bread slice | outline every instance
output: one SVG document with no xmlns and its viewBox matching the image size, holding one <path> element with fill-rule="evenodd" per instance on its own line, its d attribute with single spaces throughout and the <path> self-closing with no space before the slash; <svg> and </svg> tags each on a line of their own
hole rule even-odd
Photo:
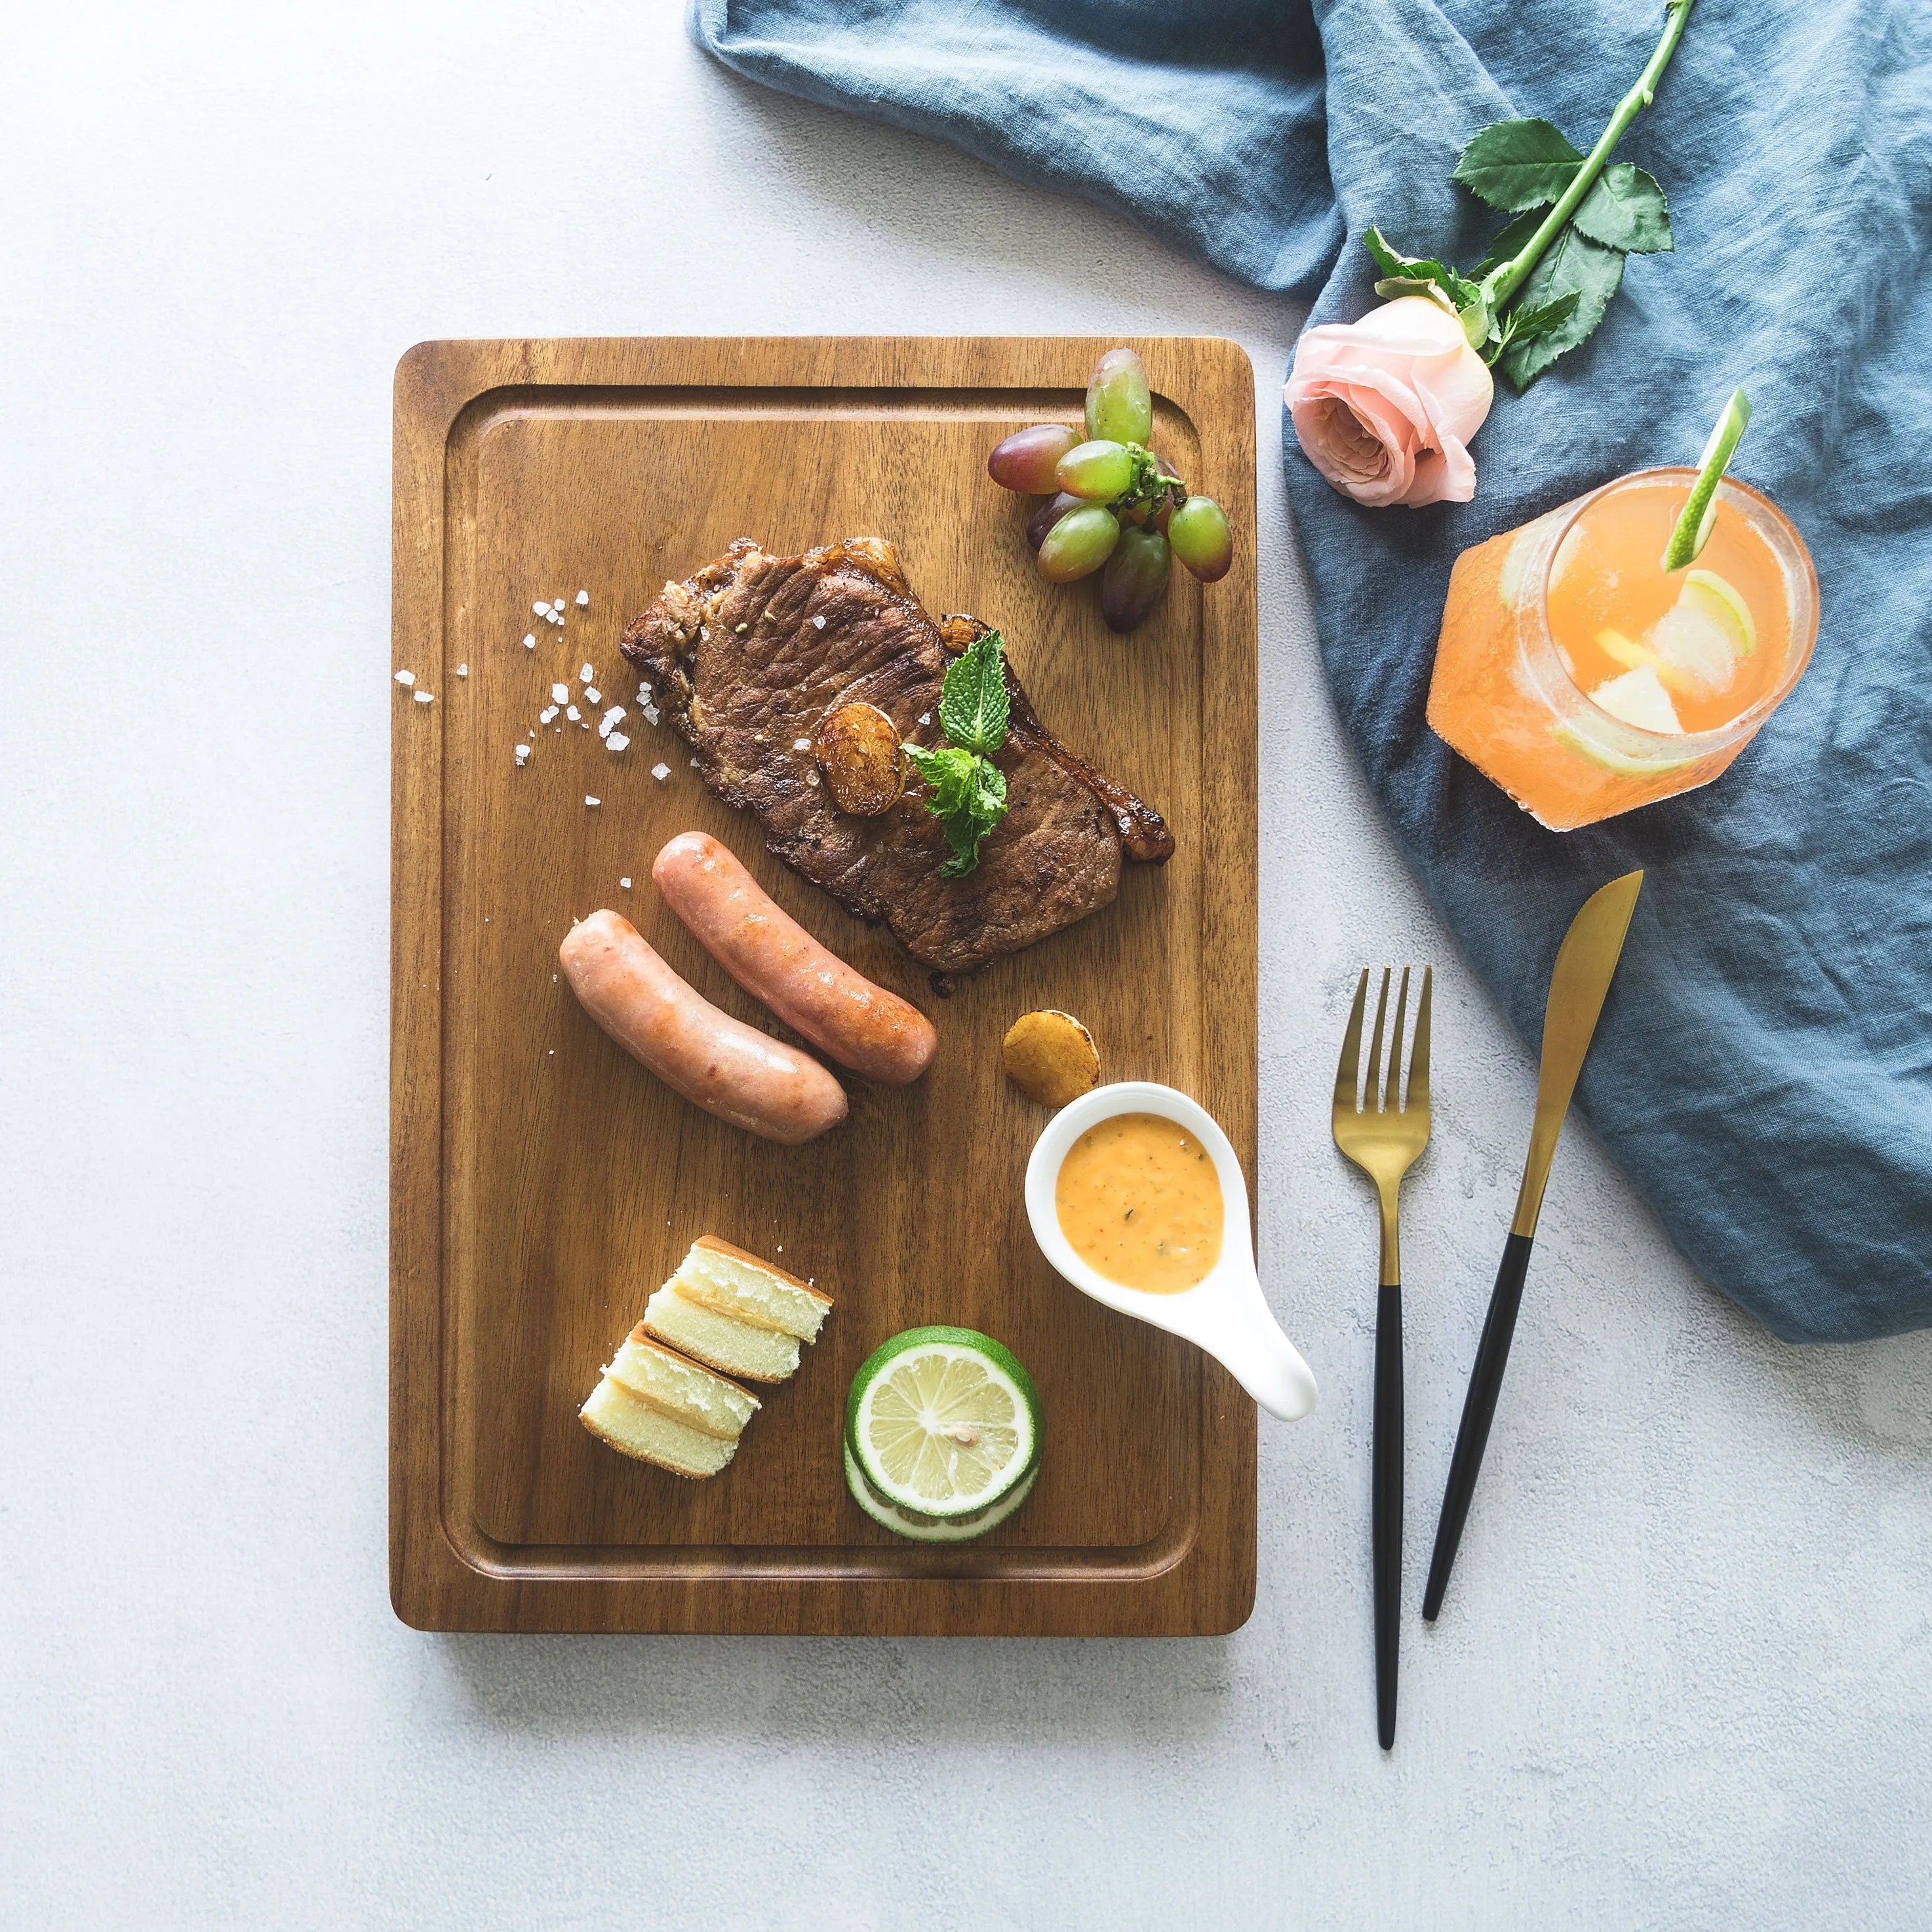
<svg viewBox="0 0 1932 1932">
<path fill-rule="evenodd" d="M 789 1377 L 800 1365 L 800 1341 L 794 1336 L 736 1319 L 690 1298 L 680 1278 L 674 1277 L 650 1298 L 641 1325 L 652 1335 L 697 1360 L 730 1375 L 764 1383 L 778 1382 Z"/>
<path fill-rule="evenodd" d="M 830 1299 L 802 1280 L 712 1236 L 700 1237 L 680 1264 L 675 1277 L 686 1298 L 741 1322 L 814 1342 L 832 1305 Z"/>
<path fill-rule="evenodd" d="M 584 1426 L 609 1446 L 631 1457 L 656 1465 L 682 1478 L 699 1479 L 715 1475 L 731 1462 L 737 1442 L 695 1430 L 655 1408 L 606 1375 L 580 1412 Z"/>
<path fill-rule="evenodd" d="M 760 1405 L 748 1390 L 651 1340 L 640 1322 L 622 1344 L 604 1374 L 638 1399 L 685 1426 L 728 1442 L 734 1442 Z"/>
</svg>

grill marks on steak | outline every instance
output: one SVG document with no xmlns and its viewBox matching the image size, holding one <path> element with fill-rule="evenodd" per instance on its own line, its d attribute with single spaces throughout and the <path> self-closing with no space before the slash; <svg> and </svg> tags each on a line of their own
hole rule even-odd
<svg viewBox="0 0 1932 1932">
<path fill-rule="evenodd" d="M 986 628 L 969 616 L 934 623 L 913 596 L 890 544 L 856 538 L 784 558 L 745 538 L 682 584 L 672 584 L 622 634 L 623 656 L 654 685 L 662 712 L 693 748 L 700 776 L 714 794 L 758 817 L 774 854 L 863 920 L 884 922 L 914 957 L 941 971 L 964 975 L 1076 922 L 1115 897 L 1123 856 L 1159 862 L 1174 845 L 1160 814 L 1062 746 L 1044 729 L 1008 666 L 1012 709 L 1007 741 L 994 760 L 1008 780 L 1008 814 L 982 845 L 976 871 L 956 881 L 939 877 L 950 849 L 916 784 L 884 815 L 866 819 L 838 813 L 820 780 L 812 743 L 821 718 L 838 704 L 862 700 L 886 712 L 904 740 L 936 746 L 941 682 L 946 660 Z"/>
</svg>

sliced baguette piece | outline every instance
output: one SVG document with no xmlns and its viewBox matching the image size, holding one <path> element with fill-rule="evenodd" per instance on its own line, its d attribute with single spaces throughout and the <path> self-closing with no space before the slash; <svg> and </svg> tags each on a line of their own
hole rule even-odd
<svg viewBox="0 0 1932 1932">
<path fill-rule="evenodd" d="M 580 1410 L 580 1418 L 586 1429 L 611 1448 L 630 1457 L 657 1466 L 686 1479 L 701 1479 L 716 1474 L 732 1460 L 737 1442 L 692 1429 L 643 1401 L 607 1375 Z"/>
<path fill-rule="evenodd" d="M 689 1251 L 674 1276 L 686 1298 L 745 1323 L 793 1336 L 807 1342 L 814 1342 L 832 1304 L 831 1299 L 799 1278 L 724 1241 L 708 1235 L 700 1238 Z"/>
<path fill-rule="evenodd" d="M 626 1339 L 604 1372 L 633 1396 L 686 1427 L 733 1443 L 760 1405 L 748 1390 L 651 1339 L 641 1322 Z"/>
<path fill-rule="evenodd" d="M 768 1384 L 783 1381 L 795 1372 L 800 1360 L 800 1340 L 794 1336 L 738 1320 L 688 1298 L 681 1280 L 674 1277 L 650 1298 L 641 1326 L 655 1336 L 700 1362 L 734 1376 Z"/>
</svg>

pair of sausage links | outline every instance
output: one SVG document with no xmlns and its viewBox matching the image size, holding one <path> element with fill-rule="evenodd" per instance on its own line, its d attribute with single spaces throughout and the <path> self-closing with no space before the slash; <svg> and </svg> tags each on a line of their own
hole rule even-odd
<svg viewBox="0 0 1932 1932">
<path fill-rule="evenodd" d="M 652 866 L 652 879 L 674 912 L 734 980 L 796 1031 L 841 1064 L 878 1082 L 903 1085 L 919 1078 L 934 1057 L 938 1037 L 931 1022 L 908 1002 L 866 979 L 795 922 L 771 899 L 728 847 L 695 830 L 674 837 L 661 850 Z"/>
<path fill-rule="evenodd" d="M 606 1033 L 679 1094 L 722 1120 L 784 1144 L 800 1144 L 825 1132 L 847 1117 L 848 1097 L 836 1078 L 816 1060 L 725 1014 L 706 1000 L 667 964 L 624 917 L 603 909 L 574 927 L 560 947 L 560 963 L 578 1000 Z"/>
</svg>

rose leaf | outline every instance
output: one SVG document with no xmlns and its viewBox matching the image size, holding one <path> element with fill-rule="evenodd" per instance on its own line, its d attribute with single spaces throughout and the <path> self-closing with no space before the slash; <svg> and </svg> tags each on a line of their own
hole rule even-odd
<svg viewBox="0 0 1932 1932">
<path fill-rule="evenodd" d="M 1499 364 L 1519 394 L 1524 391 L 1560 356 L 1586 341 L 1598 327 L 1622 282 L 1625 258 L 1622 250 L 1595 242 L 1567 225 L 1522 285 L 1518 297 L 1527 316 L 1555 304 L 1573 292 L 1577 299 L 1563 320 L 1505 350 Z"/>
<path fill-rule="evenodd" d="M 1659 184 L 1648 172 L 1628 162 L 1610 164 L 1592 184 L 1571 218 L 1574 225 L 1592 240 L 1629 252 L 1671 251 L 1673 246 L 1666 196 Z"/>
<path fill-rule="evenodd" d="M 1553 202 L 1561 196 L 1584 158 L 1547 119 L 1520 118 L 1494 123 L 1479 130 L 1464 148 L 1451 177 L 1494 208 L 1512 212 Z"/>
</svg>

